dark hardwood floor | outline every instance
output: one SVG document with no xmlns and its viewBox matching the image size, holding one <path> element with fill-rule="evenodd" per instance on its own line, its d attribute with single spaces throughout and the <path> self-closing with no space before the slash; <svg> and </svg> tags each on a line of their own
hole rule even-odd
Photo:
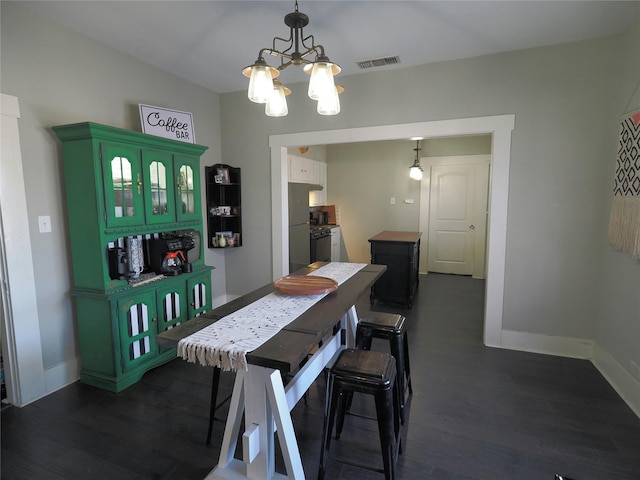
<svg viewBox="0 0 640 480">
<path fill-rule="evenodd" d="M 577 480 L 638 480 L 640 476 L 640 422 L 590 362 L 483 347 L 482 342 L 483 282 L 465 277 L 431 274 L 422 278 L 412 311 L 386 304 L 373 306 L 377 310 L 403 313 L 408 319 L 410 349 L 414 394 L 408 405 L 408 419 L 403 431 L 403 453 L 397 463 L 398 479 L 517 480 L 553 480 L 555 472 Z M 77 382 L 24 408 L 9 407 L 1 412 L 2 479 L 11 480 L 144 480 L 203 480 L 217 462 L 227 405 L 220 407 L 212 447 L 205 446 L 211 370 L 177 359 L 146 374 L 141 382 L 116 395 Z M 348 416 L 340 441 L 333 440 L 327 480 L 383 479 L 382 474 L 341 462 L 365 463 L 381 469 L 376 423 L 356 416 Z M 300 402 L 292 413 L 307 479 L 317 478 L 324 395 L 323 379 L 319 379 L 310 391 L 308 405 Z M 352 412 L 373 415 L 373 401 L 363 396 L 354 397 Z M 222 373 L 220 397 L 231 390 L 233 375 Z M 367 298 L 363 298 L 359 310 L 370 308 Z M 282 462 L 277 460 L 277 470 L 284 473 Z M 387 348 L 377 340 L 374 349 Z"/>
</svg>

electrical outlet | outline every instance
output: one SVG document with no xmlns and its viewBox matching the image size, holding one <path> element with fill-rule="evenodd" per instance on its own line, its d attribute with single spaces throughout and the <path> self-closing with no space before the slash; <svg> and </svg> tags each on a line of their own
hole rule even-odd
<svg viewBox="0 0 640 480">
<path fill-rule="evenodd" d="M 51 221 L 50 216 L 39 216 L 38 218 L 39 230 L 40 233 L 48 233 L 52 231 L 51 226 Z"/>
<path fill-rule="evenodd" d="M 405 199 L 404 202 L 406 204 L 412 204 L 414 203 L 414 199 L 410 198 L 411 199 Z"/>
</svg>

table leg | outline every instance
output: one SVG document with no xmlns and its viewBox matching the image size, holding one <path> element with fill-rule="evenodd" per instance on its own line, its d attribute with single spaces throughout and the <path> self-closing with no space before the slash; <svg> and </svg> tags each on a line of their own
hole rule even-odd
<svg viewBox="0 0 640 480">
<path fill-rule="evenodd" d="M 267 393 L 269 401 L 273 408 L 274 419 L 277 427 L 278 437 L 282 450 L 287 472 L 290 479 L 298 479 L 303 480 L 305 477 L 294 429 L 284 388 L 280 374 L 276 371 L 272 371 L 269 376 L 270 380 L 266 386 Z"/>
<path fill-rule="evenodd" d="M 248 370 L 245 375 L 245 430 L 243 445 L 251 443 L 256 446 L 253 451 L 243 451 L 243 459 L 247 468 L 247 477 L 251 479 L 272 479 L 275 472 L 275 457 L 273 407 L 267 397 L 267 389 L 271 380 L 269 375 L 273 370 L 257 366 L 249 365 Z M 248 431 L 252 431 L 251 435 L 253 438 L 251 442 L 245 440 L 249 435 Z"/>
<path fill-rule="evenodd" d="M 304 480 L 305 476 L 298 447 L 290 411 L 324 367 L 331 363 L 339 351 L 345 347 L 342 343 L 340 335 L 336 335 L 319 349 L 289 383 L 285 389 L 279 371 L 249 364 L 248 371 L 237 373 L 233 391 L 218 465 L 205 480 L 235 480 L 244 479 L 267 480 L 279 479 Z M 346 346 L 355 345 L 355 335 L 358 319 L 355 307 L 351 307 L 342 320 L 342 328 L 346 330 Z M 277 431 L 287 472 L 286 477 L 275 472 L 275 426 Z M 245 432 L 243 436 L 243 461 L 234 459 L 238 435 L 243 414 L 245 421 Z"/>
<path fill-rule="evenodd" d="M 218 468 L 224 469 L 230 464 L 233 459 L 237 444 L 237 440 L 244 409 L 244 388 L 246 372 L 238 372 L 236 376 L 225 427 L 221 450 L 219 457 Z"/>
<path fill-rule="evenodd" d="M 218 465 L 204 480 L 270 479 L 279 479 L 304 480 L 304 473 L 291 418 L 286 394 L 279 371 L 257 366 L 249 365 L 248 371 L 237 373 L 219 459 Z M 278 434 L 287 472 L 286 477 L 275 472 L 275 430 L 274 426 L 278 426 Z M 234 458 L 243 412 L 245 421 L 245 432 L 243 436 L 243 461 Z"/>
<path fill-rule="evenodd" d="M 347 342 L 346 344 L 348 348 L 354 348 L 355 346 L 356 331 L 358 322 L 358 318 L 356 308 L 354 304 L 348 311 L 346 315 L 347 317 Z"/>
</svg>

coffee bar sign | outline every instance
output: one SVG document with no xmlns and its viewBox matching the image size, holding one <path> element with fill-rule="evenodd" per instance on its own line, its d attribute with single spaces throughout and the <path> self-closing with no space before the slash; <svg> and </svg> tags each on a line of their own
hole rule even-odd
<svg viewBox="0 0 640 480">
<path fill-rule="evenodd" d="M 188 112 L 177 111 L 143 104 L 139 104 L 142 130 L 145 133 L 190 143 L 195 143 L 195 138 L 193 125 L 192 114 Z"/>
</svg>

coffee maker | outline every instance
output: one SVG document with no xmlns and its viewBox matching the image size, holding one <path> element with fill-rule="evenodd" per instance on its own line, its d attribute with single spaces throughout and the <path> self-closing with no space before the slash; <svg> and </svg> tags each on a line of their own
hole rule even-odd
<svg viewBox="0 0 640 480">
<path fill-rule="evenodd" d="M 150 268 L 157 274 L 172 276 L 191 271 L 191 265 L 187 260 L 187 252 L 194 247 L 194 242 L 192 238 L 188 236 L 171 236 L 169 237 L 152 238 L 147 240 L 147 251 Z"/>
<path fill-rule="evenodd" d="M 327 225 L 329 216 L 328 212 L 314 209 L 314 210 L 310 212 L 310 224 L 316 226 L 322 226 Z"/>
</svg>

